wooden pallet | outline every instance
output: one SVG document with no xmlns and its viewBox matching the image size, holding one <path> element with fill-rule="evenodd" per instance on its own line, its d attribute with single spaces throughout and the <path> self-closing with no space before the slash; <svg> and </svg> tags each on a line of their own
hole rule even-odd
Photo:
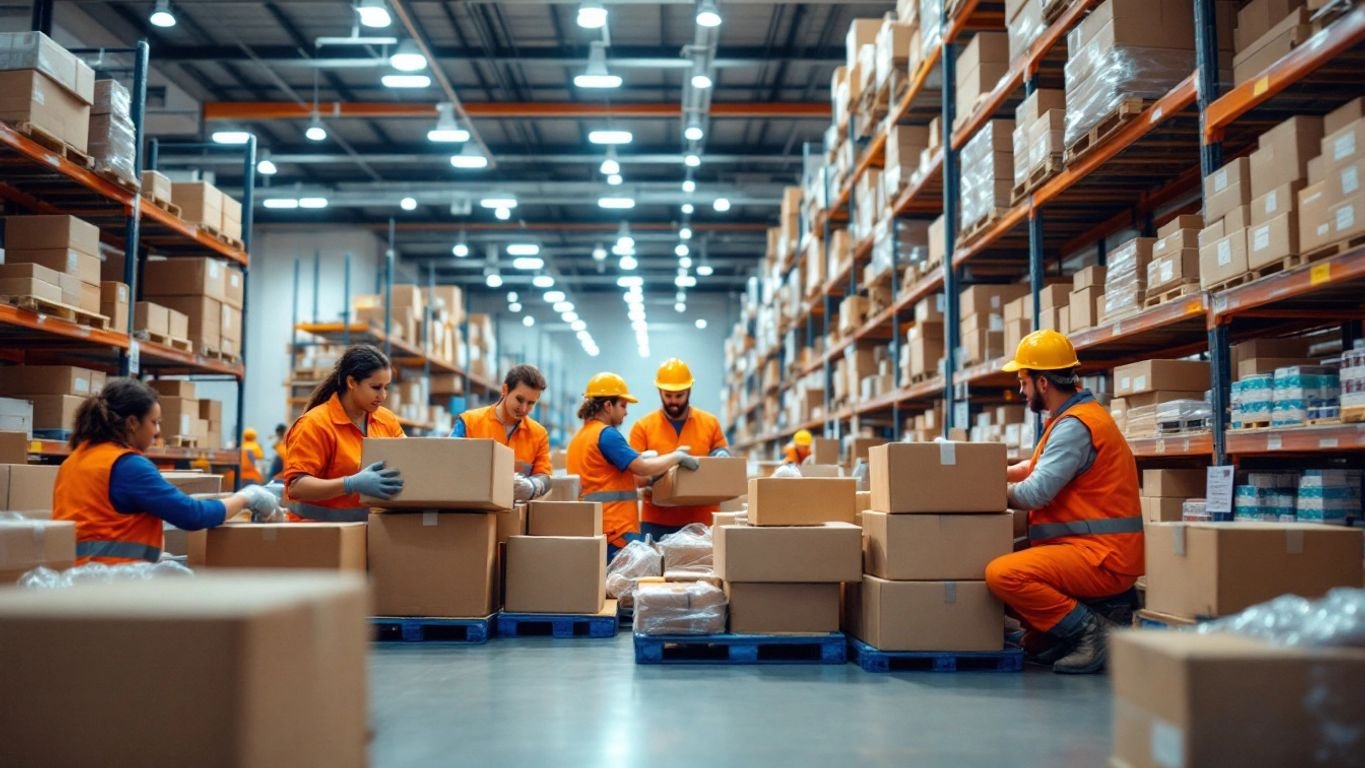
<svg viewBox="0 0 1365 768">
<path fill-rule="evenodd" d="M 155 334 L 144 329 L 134 331 L 133 336 L 141 340 L 149 341 L 169 347 L 191 354 L 194 352 L 194 347 L 192 342 L 186 339 L 179 339 L 165 335 Z"/>
<path fill-rule="evenodd" d="M 840 632 L 813 635 L 764 635 L 754 634 L 682 635 L 651 636 L 634 634 L 635 659 L 637 664 L 681 664 L 686 665 L 709 664 L 734 665 L 769 664 L 845 664 L 847 660 L 846 637 Z"/>
<path fill-rule="evenodd" d="M 936 376 L 936 373 L 928 372 L 922 372 L 909 376 L 911 385 L 916 385 L 924 383 Z"/>
<path fill-rule="evenodd" d="M 1046 159 L 1044 163 L 1030 170 L 1025 180 L 1012 189 L 1011 204 L 1016 205 L 1027 195 L 1041 186 L 1050 178 L 1064 169 L 1063 155 L 1059 153 L 1052 153 Z"/>
<path fill-rule="evenodd" d="M 1220 292 L 1246 284 L 1258 278 L 1256 274 L 1248 272 L 1227 279 L 1218 283 L 1207 286 L 1207 290 L 1214 292 Z"/>
<path fill-rule="evenodd" d="M 959 244 L 964 244 L 969 242 L 979 236 L 991 226 L 1006 213 L 1008 209 L 1000 208 L 992 208 L 984 218 L 964 228 L 960 234 L 959 240 Z"/>
<path fill-rule="evenodd" d="M 44 128 L 29 122 L 23 122 L 12 125 L 15 130 L 41 145 L 60 155 L 69 161 L 84 168 L 91 169 L 94 165 L 92 157 L 86 152 L 78 149 Z"/>
<path fill-rule="evenodd" d="M 1261 420 L 1251 421 L 1243 420 L 1242 427 L 1230 428 L 1230 431 L 1243 431 L 1270 428 L 1271 424 L 1271 420 Z"/>
<path fill-rule="evenodd" d="M 551 614 L 508 612 L 500 612 L 496 618 L 496 633 L 502 637 L 549 636 L 557 639 L 580 638 L 608 638 L 616 636 L 619 627 L 616 601 L 608 600 L 602 612 L 595 614 Z"/>
<path fill-rule="evenodd" d="M 96 174 L 113 184 L 120 187 L 134 195 L 140 194 L 141 184 L 137 181 L 126 178 L 115 173 L 107 168 L 95 167 Z"/>
<path fill-rule="evenodd" d="M 1340 419 L 1342 423 L 1358 423 L 1365 422 L 1365 406 L 1343 406 L 1340 411 Z"/>
<path fill-rule="evenodd" d="M 197 448 L 199 440 L 198 436 L 180 435 L 174 435 L 163 438 L 167 447 L 184 448 Z"/>
<path fill-rule="evenodd" d="M 17 295 L 13 296 L 0 296 L 0 301 L 26 311 L 52 316 L 82 325 L 101 330 L 108 330 L 110 326 L 110 318 L 96 313 L 92 313 L 74 306 L 30 295 Z"/>
<path fill-rule="evenodd" d="M 1148 103 L 1147 100 L 1137 97 L 1124 97 L 1114 109 L 1100 120 L 1083 135 L 1066 148 L 1064 158 L 1067 166 L 1073 165 L 1079 158 L 1098 145 L 1124 125 L 1129 120 L 1142 113 Z"/>
<path fill-rule="evenodd" d="M 1291 258 L 1297 258 L 1300 264 L 1309 263 L 1332 257 L 1358 248 L 1365 244 L 1365 233 L 1350 238 L 1326 245 Z"/>
<path fill-rule="evenodd" d="M 1344 421 L 1339 417 L 1335 418 L 1306 419 L 1304 423 L 1309 426 L 1340 426 Z"/>
<path fill-rule="evenodd" d="M 1043 19 L 1046 24 L 1050 25 L 1058 19 L 1071 5 L 1074 0 L 1048 0 L 1043 9 Z"/>
<path fill-rule="evenodd" d="M 148 195 L 144 191 L 142 195 L 143 199 L 177 217 L 182 217 L 182 207 L 170 201 Z"/>
<path fill-rule="evenodd" d="M 1140 628 L 1155 629 L 1180 628 L 1196 625 L 1200 621 L 1198 620 L 1145 609 L 1139 609 L 1133 613 L 1133 626 Z"/>
<path fill-rule="evenodd" d="M 205 346 L 200 350 L 200 354 L 205 357 L 225 361 L 223 362 L 234 363 L 239 361 L 240 357 L 215 348 Z"/>
<path fill-rule="evenodd" d="M 1199 293 L 1203 289 L 1198 281 L 1182 283 L 1155 294 L 1149 294 L 1144 301 L 1144 308 L 1150 308 Z"/>
</svg>

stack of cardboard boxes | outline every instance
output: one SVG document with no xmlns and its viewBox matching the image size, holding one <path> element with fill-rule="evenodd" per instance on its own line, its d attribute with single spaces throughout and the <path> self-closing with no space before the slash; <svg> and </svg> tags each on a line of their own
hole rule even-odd
<svg viewBox="0 0 1365 768">
<path fill-rule="evenodd" d="M 990 120 L 963 147 L 961 155 L 961 224 L 959 230 L 964 240 L 979 232 L 980 226 L 995 219 L 1011 204 L 1014 170 L 1012 135 L 1015 128 L 1014 120 Z"/>
<path fill-rule="evenodd" d="M 0 509 L 7 512 L 16 512 L 26 519 L 51 519 L 54 488 L 59 465 L 33 465 L 24 463 L 0 464 Z M 25 455 L 22 451 L 15 454 L 7 452 L 6 460 L 14 461 Z"/>
<path fill-rule="evenodd" d="M 1162 297 L 1168 294 L 1182 295 L 1200 284 L 1200 256 L 1198 246 L 1198 238 L 1202 223 L 1201 216 L 1181 215 L 1175 217 L 1159 228 L 1146 273 L 1146 292 L 1149 298 Z"/>
<path fill-rule="evenodd" d="M 1065 91 L 1039 88 L 1025 98 L 1015 112 L 1015 125 L 1012 135 L 1013 161 L 1013 182 L 1015 191 L 1030 190 L 1037 186 L 1053 172 L 1060 169 L 1064 147 L 1063 138 L 1066 115 Z M 1027 0 L 1026 6 L 1040 5 L 1036 0 Z"/>
<path fill-rule="evenodd" d="M 58 215 L 14 216 L 5 218 L 5 263 L 0 266 L 0 293 L 14 297 L 31 297 L 45 303 L 67 305 L 89 315 L 99 315 L 101 308 L 101 269 L 98 228 L 74 216 Z"/>
<path fill-rule="evenodd" d="M 131 97 L 126 87 L 114 80 L 98 80 L 95 85 L 95 99 L 90 122 L 89 150 L 98 170 L 114 176 L 135 189 L 141 184 L 135 168 L 136 130 L 131 117 Z"/>
<path fill-rule="evenodd" d="M 1253 0 L 1237 11 L 1234 35 L 1235 55 L 1233 62 L 1235 84 L 1239 85 L 1254 78 L 1269 66 L 1309 39 L 1314 31 L 1309 18 L 1311 11 L 1305 5 L 1305 0 Z M 1310 3 L 1318 7 L 1322 3 Z"/>
<path fill-rule="evenodd" d="M 1184 401 L 1203 404 L 1210 381 L 1209 363 L 1202 361 L 1176 360 L 1150 360 L 1116 367 L 1113 372 L 1113 390 L 1115 397 L 1109 405 L 1116 422 L 1128 438 L 1155 437 L 1158 432 L 1158 412 L 1161 407 Z"/>
<path fill-rule="evenodd" d="M 900 386 L 904 388 L 940 373 L 944 350 L 943 294 L 935 294 L 917 302 L 914 313 L 915 322 L 906 332 L 906 341 L 900 352 Z"/>
<path fill-rule="evenodd" d="M 507 541 L 505 610 L 512 612 L 596 615 L 604 610 L 607 542 L 602 530 L 602 511 L 600 503 L 575 501 L 534 501 L 529 504 L 526 535 L 513 535 Z"/>
<path fill-rule="evenodd" d="M 1044 6 L 1054 4 L 1043 0 L 1008 0 L 1005 4 L 1005 13 L 1009 50 L 1009 58 L 1012 63 L 1027 53 L 1028 49 L 1047 27 L 1044 18 Z"/>
<path fill-rule="evenodd" d="M 956 59 L 956 107 L 953 129 L 956 130 L 973 116 L 977 104 L 994 89 L 996 85 L 1008 72 L 1010 59 L 1008 35 L 1004 32 L 983 31 L 975 33 Z"/>
<path fill-rule="evenodd" d="M 1339 242 L 1356 240 L 1365 230 L 1365 190 L 1358 181 L 1365 172 L 1365 98 L 1358 98 L 1323 117 L 1324 134 L 1319 145 L 1319 154 L 1307 164 L 1307 185 L 1298 192 L 1300 253 L 1308 254 Z M 1271 216 L 1256 205 L 1253 201 L 1253 228 L 1249 236 L 1255 245 L 1260 243 L 1260 230 L 1255 227 L 1257 218 Z M 1252 164 L 1253 180 L 1260 165 Z M 1282 150 L 1277 148 L 1275 156 L 1277 164 Z M 1266 224 L 1272 224 L 1276 219 L 1268 218 Z"/>
<path fill-rule="evenodd" d="M 240 358 L 242 346 L 242 311 L 245 295 L 245 283 L 242 271 L 235 265 L 213 258 L 173 258 L 150 260 L 144 266 L 142 292 L 146 302 L 138 303 L 138 323 L 146 323 L 138 329 L 173 338 L 187 338 L 198 353 L 232 359 Z M 157 306 L 186 317 L 185 337 L 179 336 L 172 320 L 174 316 L 167 313 L 167 327 L 164 333 L 153 327 L 159 323 L 162 316 Z"/>
<path fill-rule="evenodd" d="M 167 439 L 182 442 L 192 442 L 200 447 L 218 447 L 223 445 L 222 405 L 220 401 L 209 399 L 199 399 L 194 382 L 181 380 L 163 379 L 150 382 L 151 386 L 159 393 L 162 413 L 162 433 Z"/>
<path fill-rule="evenodd" d="M 1012 354 L 1021 340 L 1034 330 L 1033 313 L 1033 298 L 1030 292 L 1005 304 L 1003 311 L 1003 354 L 1008 355 Z M 1037 325 L 1038 329 L 1052 329 L 1066 334 L 1070 328 L 1068 303 L 1071 297 L 1071 282 L 1062 282 L 1044 286 L 1040 293 L 1040 319 Z"/>
<path fill-rule="evenodd" d="M 242 241 L 241 202 L 223 192 L 210 183 L 201 181 L 189 182 L 172 182 L 172 202 L 181 207 L 181 215 L 184 220 L 234 241 Z"/>
<path fill-rule="evenodd" d="M 64 439 L 75 427 L 75 414 L 84 400 L 103 389 L 107 378 L 104 372 L 69 366 L 10 366 L 0 368 L 0 396 L 23 399 L 32 402 L 32 428 L 57 439 Z"/>
<path fill-rule="evenodd" d="M 928 126 L 888 126 L 882 176 L 885 200 L 889 203 L 894 203 L 911 180 L 920 165 L 922 155 L 931 144 Z"/>
<path fill-rule="evenodd" d="M 44 134 L 84 153 L 88 145 L 91 106 L 94 102 L 94 72 L 90 67 L 40 31 L 0 33 L 0 112 L 0 121 L 21 126 L 27 125 L 29 132 Z"/>
<path fill-rule="evenodd" d="M 961 292 L 959 301 L 961 353 L 959 358 L 963 365 L 975 365 L 1001 357 L 1005 354 L 1004 335 L 1004 309 L 1007 304 L 1022 297 L 1030 291 L 1028 285 L 1012 284 L 989 285 L 980 284 L 971 286 Z"/>
<path fill-rule="evenodd" d="M 997 651 L 1003 649 L 1003 608 L 985 584 L 985 567 L 991 560 L 1012 550 L 1012 516 L 1006 512 L 1005 447 L 999 443 L 938 443 L 894 443 L 873 448 L 870 453 L 871 509 L 863 513 L 865 573 L 858 586 L 847 589 L 846 625 L 852 634 L 877 649 L 888 651 Z"/>
<path fill-rule="evenodd" d="M 1109 255 L 1106 275 L 1101 322 L 1108 323 L 1140 312 L 1145 307 L 1148 270 L 1155 238 L 1137 237 L 1118 246 Z"/>
<path fill-rule="evenodd" d="M 1083 268 L 1074 273 L 1071 294 L 1068 301 L 1068 326 L 1071 333 L 1081 332 L 1100 325 L 1100 313 L 1103 308 L 1104 287 L 1107 277 L 1107 267 L 1092 265 Z"/>
<path fill-rule="evenodd" d="M 724 525 L 713 529 L 715 575 L 723 579 L 729 604 L 730 632 L 757 634 L 784 633 L 822 633 L 840 630 L 840 583 L 857 581 L 860 575 L 860 529 L 854 525 L 856 482 L 850 478 L 754 478 L 749 481 L 748 525 Z"/>
<path fill-rule="evenodd" d="M 1183 505 L 1187 499 L 1204 498 L 1206 482 L 1206 469 L 1144 469 L 1141 476 L 1140 501 L 1144 523 L 1181 521 L 1183 517 Z"/>
</svg>

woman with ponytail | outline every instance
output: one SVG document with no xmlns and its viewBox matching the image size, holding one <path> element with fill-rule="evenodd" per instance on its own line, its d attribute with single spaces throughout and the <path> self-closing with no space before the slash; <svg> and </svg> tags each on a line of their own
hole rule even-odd
<svg viewBox="0 0 1365 768">
<path fill-rule="evenodd" d="M 156 562 L 161 557 L 163 520 L 187 531 L 215 527 L 247 508 L 258 519 L 268 519 L 278 512 L 275 496 L 260 486 L 250 486 L 223 500 L 195 500 L 166 481 L 152 462 L 143 455 L 159 434 L 161 414 L 157 393 L 141 381 L 130 378 L 112 378 L 99 393 L 86 399 L 78 409 L 70 445 L 72 452 L 59 468 L 54 490 L 53 519 L 75 521 L 77 529 L 77 565 L 93 561 L 112 564 L 141 561 Z"/>
<path fill-rule="evenodd" d="M 330 374 L 313 392 L 306 411 L 294 424 L 286 436 L 286 459 L 283 477 L 289 499 L 295 502 L 294 513 L 304 519 L 318 521 L 366 521 L 369 513 L 360 496 L 391 499 L 401 491 L 403 483 L 397 469 L 384 469 L 383 461 L 361 468 L 362 441 L 366 438 L 400 438 L 406 436 L 393 413 L 382 406 L 392 379 L 391 361 L 377 349 L 367 345 L 349 346 Z"/>
</svg>

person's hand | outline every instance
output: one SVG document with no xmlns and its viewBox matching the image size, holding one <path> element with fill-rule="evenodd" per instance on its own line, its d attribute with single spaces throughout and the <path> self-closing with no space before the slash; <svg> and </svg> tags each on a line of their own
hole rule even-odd
<svg viewBox="0 0 1365 768">
<path fill-rule="evenodd" d="M 251 512 L 252 521 L 257 523 L 270 522 L 280 522 L 284 520 L 283 510 L 279 507 L 278 500 L 275 495 L 265 488 L 259 485 L 252 484 L 241 489 L 236 495 L 242 498 L 245 502 L 246 506 Z"/>
<path fill-rule="evenodd" d="M 514 477 L 514 500 L 518 502 L 527 501 L 534 497 L 536 488 L 533 482 L 529 479 L 517 472 Z"/>
<path fill-rule="evenodd" d="M 710 455 L 712 457 L 718 457 L 727 458 L 732 457 L 730 453 L 725 447 L 720 447 L 712 451 Z"/>
<path fill-rule="evenodd" d="M 677 464 L 685 469 L 693 471 L 699 469 L 700 463 L 697 458 L 693 457 L 686 452 L 685 445 L 673 453 Z"/>
<path fill-rule="evenodd" d="M 353 493 L 384 500 L 389 500 L 400 494 L 404 484 L 398 469 L 384 469 L 385 465 L 384 461 L 379 461 L 346 478 L 344 482 L 344 489 L 349 495 Z"/>
<path fill-rule="evenodd" d="M 657 451 L 653 450 L 647 450 L 639 454 L 641 459 L 642 458 L 648 459 L 657 457 L 659 455 Z"/>
</svg>

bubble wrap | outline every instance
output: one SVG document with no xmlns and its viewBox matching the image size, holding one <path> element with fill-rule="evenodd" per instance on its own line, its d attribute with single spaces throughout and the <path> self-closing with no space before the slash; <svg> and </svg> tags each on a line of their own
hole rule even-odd
<svg viewBox="0 0 1365 768">
<path fill-rule="evenodd" d="M 1365 589 L 1341 587 L 1331 590 L 1325 597 L 1312 601 L 1295 595 L 1285 595 L 1247 609 L 1235 615 L 1197 625 L 1193 630 L 1200 633 L 1230 632 L 1253 637 L 1273 643 L 1292 646 L 1328 646 L 1365 648 Z"/>
<path fill-rule="evenodd" d="M 45 567 L 36 568 L 24 574 L 17 583 L 20 587 L 35 589 L 63 589 L 86 584 L 106 584 L 121 581 L 137 581 L 171 577 L 193 577 L 194 571 L 174 560 L 164 560 L 156 563 L 143 562 L 114 565 L 91 563 L 59 572 Z"/>
<path fill-rule="evenodd" d="M 707 635 L 724 633 L 726 626 L 728 602 L 724 592 L 712 584 L 702 581 L 697 582 L 653 583 L 642 584 L 637 591 L 633 630 L 637 635 Z"/>
<path fill-rule="evenodd" d="M 644 541 L 631 541 L 615 555 L 608 565 L 605 586 L 608 596 L 618 600 L 618 605 L 624 610 L 633 610 L 634 595 L 640 579 L 650 577 L 660 577 L 663 572 L 663 556 L 652 544 Z"/>
<path fill-rule="evenodd" d="M 672 534 L 662 537 L 658 544 L 658 549 L 662 553 L 664 570 L 669 571 L 696 573 L 713 573 L 712 537 L 710 527 L 700 523 L 692 523 Z"/>
</svg>

